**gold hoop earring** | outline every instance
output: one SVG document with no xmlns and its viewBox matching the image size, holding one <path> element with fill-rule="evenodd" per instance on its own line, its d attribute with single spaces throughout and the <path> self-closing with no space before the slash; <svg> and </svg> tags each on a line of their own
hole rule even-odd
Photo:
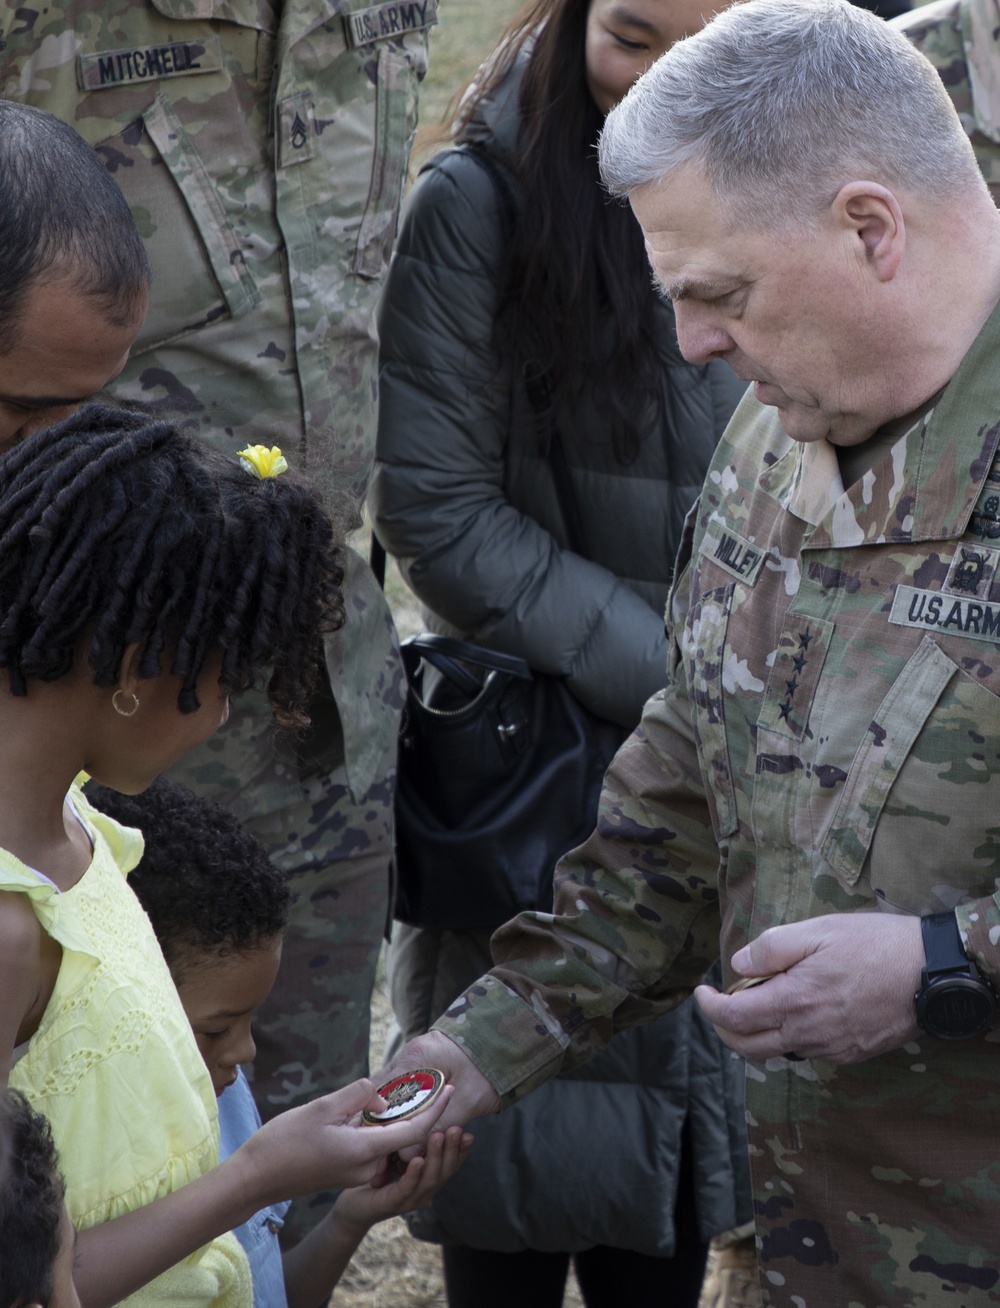
<svg viewBox="0 0 1000 1308">
<path fill-rule="evenodd" d="M 115 692 L 112 698 L 113 707 L 116 713 L 123 717 L 130 718 L 135 714 L 139 707 L 140 702 L 138 696 L 133 692 L 128 692 L 132 695 L 133 705 L 129 710 L 125 710 L 119 705 L 118 698 L 123 692 L 122 688 L 118 688 Z"/>
</svg>

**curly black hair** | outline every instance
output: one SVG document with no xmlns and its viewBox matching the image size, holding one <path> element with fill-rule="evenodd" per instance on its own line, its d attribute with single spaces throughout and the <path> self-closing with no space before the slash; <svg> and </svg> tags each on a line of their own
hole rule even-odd
<svg viewBox="0 0 1000 1308">
<path fill-rule="evenodd" d="M 308 722 L 306 708 L 321 665 L 323 632 L 338 628 L 344 620 L 341 569 L 332 524 L 310 483 L 290 473 L 263 481 L 164 422 L 127 409 L 88 404 L 57 427 L 29 437 L 0 458 L 0 667 L 8 669 L 12 693 L 24 696 L 28 679 L 52 681 L 69 674 L 82 641 L 98 687 L 116 684 L 127 645 L 141 646 L 140 676 L 152 679 L 166 670 L 182 679 L 177 705 L 183 713 L 197 710 L 196 683 L 208 656 L 222 649 L 221 684 L 233 692 L 263 681 L 279 724 L 298 727 Z"/>
<path fill-rule="evenodd" d="M 0 1090 L 0 1308 L 18 1308 L 33 1303 L 47 1304 L 53 1292 L 53 1265 L 59 1251 L 64 1187 L 51 1130 L 45 1117 L 33 1110 L 23 1095 L 13 1090 Z"/>
<path fill-rule="evenodd" d="M 281 934 L 287 924 L 291 896 L 287 874 L 273 864 L 264 848 L 229 812 L 178 784 L 159 777 L 141 795 L 125 795 L 92 781 L 84 788 L 87 799 L 96 808 L 122 824 L 142 831 L 145 844 L 143 859 L 129 875 L 129 883 L 149 917 L 174 980 L 200 955 L 223 956 L 230 952 L 246 952 Z"/>
</svg>

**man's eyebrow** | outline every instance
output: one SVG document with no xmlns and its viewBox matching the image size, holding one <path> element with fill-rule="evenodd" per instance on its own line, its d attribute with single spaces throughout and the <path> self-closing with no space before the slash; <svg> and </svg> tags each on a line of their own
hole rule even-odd
<svg viewBox="0 0 1000 1308">
<path fill-rule="evenodd" d="M 673 303 L 687 299 L 710 299 L 735 288 L 735 282 L 726 280 L 722 281 L 694 278 L 682 278 L 675 282 L 668 282 L 654 272 L 654 281 L 658 290 Z"/>
</svg>

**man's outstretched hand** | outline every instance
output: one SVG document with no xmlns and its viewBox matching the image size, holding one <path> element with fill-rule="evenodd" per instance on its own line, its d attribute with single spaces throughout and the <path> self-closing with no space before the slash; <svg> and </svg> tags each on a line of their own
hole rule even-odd
<svg viewBox="0 0 1000 1308">
<path fill-rule="evenodd" d="M 497 1112 L 500 1106 L 499 1097 L 487 1079 L 456 1043 L 440 1032 L 431 1031 L 412 1040 L 402 1048 L 398 1055 L 374 1076 L 376 1087 L 397 1076 L 421 1067 L 436 1068 L 444 1074 L 446 1083 L 454 1087 L 451 1099 L 435 1125 L 435 1130 L 442 1131 L 453 1125 L 463 1126 L 472 1119 Z M 412 1157 L 420 1149 L 412 1148 L 400 1153 L 403 1160 Z"/>
</svg>

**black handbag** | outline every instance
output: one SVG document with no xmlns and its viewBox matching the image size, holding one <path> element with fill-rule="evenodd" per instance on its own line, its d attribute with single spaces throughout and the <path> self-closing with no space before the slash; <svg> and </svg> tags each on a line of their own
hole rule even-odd
<svg viewBox="0 0 1000 1308">
<path fill-rule="evenodd" d="M 426 633 L 402 643 L 408 689 L 400 740 L 396 806 L 397 840 L 397 919 L 426 928 L 493 930 L 521 910 L 552 907 L 552 872 L 560 856 L 583 841 L 593 831 L 603 773 L 626 733 L 622 727 L 596 717 L 577 701 L 560 678 L 532 673 L 525 661 L 454 638 Z"/>
</svg>

